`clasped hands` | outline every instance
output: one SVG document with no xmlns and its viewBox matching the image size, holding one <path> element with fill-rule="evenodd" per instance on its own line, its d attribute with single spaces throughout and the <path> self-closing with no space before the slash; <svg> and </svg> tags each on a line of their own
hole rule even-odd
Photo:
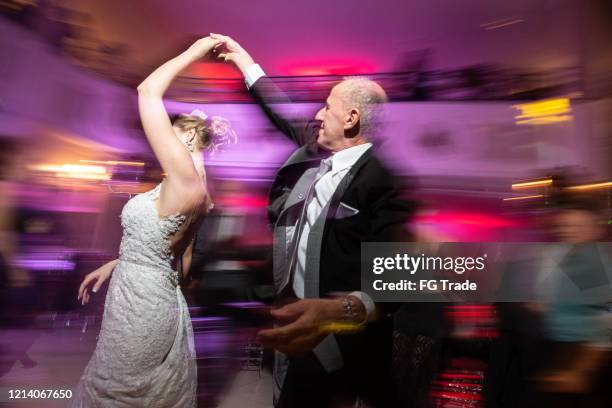
<svg viewBox="0 0 612 408">
<path fill-rule="evenodd" d="M 271 311 L 271 315 L 280 326 L 275 328 L 262 330 L 257 334 L 257 342 L 265 347 L 273 348 L 285 354 L 290 355 L 302 354 L 310 351 L 315 347 L 330 333 L 352 331 L 360 329 L 362 324 L 355 322 L 346 322 L 343 304 L 340 299 L 302 299 Z M 360 310 L 359 316 L 356 320 L 360 322 L 365 320 L 365 310 Z"/>
<path fill-rule="evenodd" d="M 233 63 L 238 69 L 243 70 L 254 64 L 253 60 L 245 49 L 241 47 L 239 43 L 227 36 L 211 33 L 209 36 L 201 38 L 192 44 L 189 50 L 195 59 L 207 57 Z"/>
</svg>

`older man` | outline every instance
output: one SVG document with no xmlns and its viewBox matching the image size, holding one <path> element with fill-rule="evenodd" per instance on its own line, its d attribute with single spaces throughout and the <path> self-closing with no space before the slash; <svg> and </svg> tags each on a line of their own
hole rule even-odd
<svg viewBox="0 0 612 408">
<path fill-rule="evenodd" d="M 286 305 L 271 311 L 279 326 L 258 333 L 258 341 L 278 351 L 275 367 L 276 403 L 280 407 L 313 406 L 319 407 L 352 404 L 358 398 L 373 406 L 393 406 L 395 395 L 390 378 L 391 322 L 382 304 L 374 304 L 366 294 L 361 292 L 360 261 L 361 242 L 406 239 L 405 226 L 413 206 L 401 198 L 393 178 L 372 152 L 372 136 L 378 127 L 379 110 L 388 99 L 382 87 L 373 81 L 359 77 L 342 81 L 331 90 L 324 107 L 317 112 L 315 120 L 287 119 L 276 110 L 273 104 L 290 102 L 239 44 L 227 36 L 210 34 L 222 44 L 217 48 L 218 58 L 231 62 L 242 72 L 251 93 L 277 127 L 299 146 L 279 170 L 270 193 L 269 217 L 274 226 L 274 282 L 278 298 Z M 340 330 L 353 325 L 362 329 L 351 333 Z"/>
</svg>

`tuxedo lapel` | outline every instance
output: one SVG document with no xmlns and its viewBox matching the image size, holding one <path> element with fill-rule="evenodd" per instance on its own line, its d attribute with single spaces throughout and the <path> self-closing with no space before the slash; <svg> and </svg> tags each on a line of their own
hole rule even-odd
<svg viewBox="0 0 612 408">
<path fill-rule="evenodd" d="M 320 152 L 314 152 L 306 146 L 302 146 L 293 153 L 284 163 L 277 173 L 271 187 L 269 194 L 268 217 L 272 224 L 275 224 L 284 208 L 288 198 L 295 189 L 296 184 L 309 168 L 317 168 L 324 153 Z"/>
<path fill-rule="evenodd" d="M 296 239 L 300 239 L 296 235 L 296 230 L 298 226 L 300 213 L 302 213 L 301 208 L 298 204 L 303 203 L 306 198 L 309 188 L 316 177 L 317 172 L 317 168 L 312 168 L 307 170 L 300 178 L 285 200 L 274 227 L 274 242 L 273 249 L 274 253 L 273 272 L 275 287 L 278 294 L 289 282 L 291 271 L 289 270 L 292 253 L 291 249 L 294 247 Z"/>
<path fill-rule="evenodd" d="M 317 168 L 311 168 L 307 170 L 302 176 L 291 191 L 283 207 L 283 211 L 294 205 L 298 204 L 306 198 L 307 191 L 312 183 L 316 177 L 317 172 Z"/>
</svg>

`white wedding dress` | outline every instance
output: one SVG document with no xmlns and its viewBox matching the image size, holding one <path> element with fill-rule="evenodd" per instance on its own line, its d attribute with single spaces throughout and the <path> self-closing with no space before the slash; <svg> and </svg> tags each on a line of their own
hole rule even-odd
<svg viewBox="0 0 612 408">
<path fill-rule="evenodd" d="M 192 326 L 186 302 L 179 286 L 179 273 L 171 267 L 173 259 L 169 237 L 178 231 L 187 217 L 178 214 L 160 219 L 154 202 L 159 196 L 161 184 L 152 190 L 134 197 L 124 206 L 121 216 L 123 235 L 120 250 L 119 261 L 112 274 L 107 294 L 101 330 L 95 351 L 87 366 L 76 390 L 72 403 L 72 407 L 196 407 L 197 374 Z"/>
</svg>

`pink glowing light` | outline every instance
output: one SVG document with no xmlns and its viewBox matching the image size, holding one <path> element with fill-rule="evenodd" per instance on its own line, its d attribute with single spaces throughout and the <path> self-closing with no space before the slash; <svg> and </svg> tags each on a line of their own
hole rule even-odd
<svg viewBox="0 0 612 408">
<path fill-rule="evenodd" d="M 296 61 L 292 61 L 285 64 L 280 64 L 280 70 L 287 75 L 304 76 L 327 75 L 361 75 L 378 71 L 378 66 L 370 60 L 355 57 L 324 57 L 322 58 L 314 58 Z"/>
<path fill-rule="evenodd" d="M 254 209 L 257 208 L 265 208 L 267 205 L 267 199 L 263 197 L 253 196 L 223 196 L 225 197 L 220 197 L 215 201 L 220 205 L 231 207 L 238 207 Z"/>
<path fill-rule="evenodd" d="M 477 228 L 503 228 L 515 226 L 516 222 L 496 216 L 482 213 L 458 212 L 446 212 L 444 213 L 428 214 L 422 215 L 417 217 L 419 222 L 434 224 L 447 224 L 469 226 Z"/>
<path fill-rule="evenodd" d="M 239 71 L 234 68 L 229 64 L 225 64 L 213 62 L 199 62 L 194 64 L 188 69 L 188 73 L 200 78 L 215 79 L 234 79 L 241 78 L 242 76 Z"/>
<path fill-rule="evenodd" d="M 420 214 L 416 218 L 415 222 L 420 225 L 435 232 L 450 241 L 481 242 L 497 240 L 502 230 L 512 227 L 514 228 L 519 227 L 518 221 L 491 214 L 460 211 L 449 211 L 447 212 L 437 212 Z"/>
</svg>

